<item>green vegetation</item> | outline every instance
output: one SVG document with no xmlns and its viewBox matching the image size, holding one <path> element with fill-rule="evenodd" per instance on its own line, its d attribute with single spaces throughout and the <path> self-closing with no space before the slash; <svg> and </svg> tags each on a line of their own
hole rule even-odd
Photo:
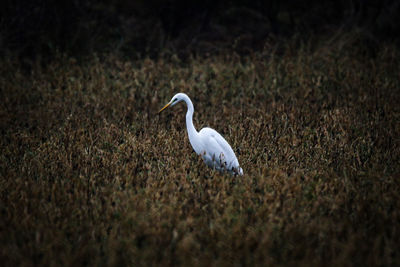
<svg viewBox="0 0 400 267">
<path fill-rule="evenodd" d="M 0 258 L 3 266 L 87 265 L 92 266 L 190 265 L 213 266 L 266 265 L 334 266 L 399 265 L 400 215 L 399 177 L 400 135 L 399 49 L 382 43 L 372 56 L 352 34 L 333 41 L 313 45 L 290 42 L 284 47 L 267 46 L 261 51 L 239 56 L 234 53 L 194 57 L 181 61 L 179 57 L 166 55 L 155 59 L 130 60 L 111 55 L 91 57 L 85 61 L 61 55 L 44 66 L 39 59 L 28 69 L 19 61 L 3 56 L 0 66 L 0 123 L 1 127 L 0 192 Z M 195 104 L 194 122 L 197 129 L 210 125 L 221 133 L 234 148 L 245 173 L 243 177 L 224 176 L 206 166 L 192 150 L 187 137 L 184 118 L 185 106 L 179 105 L 158 116 L 157 112 L 176 92 L 186 92 Z"/>
</svg>

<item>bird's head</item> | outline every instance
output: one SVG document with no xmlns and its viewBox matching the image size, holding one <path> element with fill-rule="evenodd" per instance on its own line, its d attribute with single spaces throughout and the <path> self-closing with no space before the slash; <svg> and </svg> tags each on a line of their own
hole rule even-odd
<svg viewBox="0 0 400 267">
<path fill-rule="evenodd" d="M 184 100 L 187 95 L 183 93 L 179 93 L 175 95 L 174 95 L 169 103 L 166 104 L 159 112 L 159 113 L 161 112 L 168 107 L 171 106 L 171 107 Z"/>
</svg>

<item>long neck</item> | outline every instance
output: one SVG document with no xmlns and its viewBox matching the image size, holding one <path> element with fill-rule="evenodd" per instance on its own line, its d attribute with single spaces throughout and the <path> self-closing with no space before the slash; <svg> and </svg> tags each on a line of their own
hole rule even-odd
<svg viewBox="0 0 400 267">
<path fill-rule="evenodd" d="M 199 147 L 198 149 L 197 139 L 198 133 L 195 128 L 193 124 L 193 119 L 194 107 L 189 97 L 187 97 L 183 100 L 185 101 L 187 105 L 186 122 L 187 129 L 189 140 L 194 150 L 198 153 Z"/>
<path fill-rule="evenodd" d="M 189 139 L 192 134 L 197 134 L 197 132 L 193 124 L 193 119 L 194 107 L 192 102 L 189 97 L 188 97 L 183 100 L 186 102 L 187 106 L 186 120 L 187 130 L 189 135 Z"/>
</svg>

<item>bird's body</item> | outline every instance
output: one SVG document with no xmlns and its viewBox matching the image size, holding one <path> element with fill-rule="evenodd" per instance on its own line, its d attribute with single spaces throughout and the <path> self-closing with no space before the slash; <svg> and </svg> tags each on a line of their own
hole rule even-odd
<svg viewBox="0 0 400 267">
<path fill-rule="evenodd" d="M 239 164 L 234 152 L 226 140 L 215 130 L 207 127 L 202 129 L 200 132 L 197 132 L 193 124 L 193 119 L 194 107 L 189 97 L 183 93 L 177 93 L 171 100 L 160 112 L 169 106 L 172 106 L 183 100 L 187 104 L 186 123 L 189 140 L 195 152 L 199 155 L 201 155 L 204 161 L 207 165 L 220 171 L 227 171 L 236 174 L 243 175 L 243 171 Z"/>
</svg>

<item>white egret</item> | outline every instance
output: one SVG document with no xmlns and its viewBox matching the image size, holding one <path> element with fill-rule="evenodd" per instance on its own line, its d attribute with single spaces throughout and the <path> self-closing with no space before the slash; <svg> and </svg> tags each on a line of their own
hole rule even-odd
<svg viewBox="0 0 400 267">
<path fill-rule="evenodd" d="M 195 152 L 199 155 L 201 155 L 204 161 L 207 165 L 220 171 L 227 171 L 233 174 L 243 175 L 243 171 L 239 164 L 234 152 L 226 140 L 215 130 L 207 127 L 197 132 L 193 124 L 193 119 L 194 107 L 189 97 L 183 93 L 179 93 L 172 97 L 171 101 L 164 106 L 159 112 L 159 113 L 168 107 L 173 106 L 182 101 L 186 102 L 187 108 L 186 119 L 186 123 L 189 140 Z"/>
</svg>

